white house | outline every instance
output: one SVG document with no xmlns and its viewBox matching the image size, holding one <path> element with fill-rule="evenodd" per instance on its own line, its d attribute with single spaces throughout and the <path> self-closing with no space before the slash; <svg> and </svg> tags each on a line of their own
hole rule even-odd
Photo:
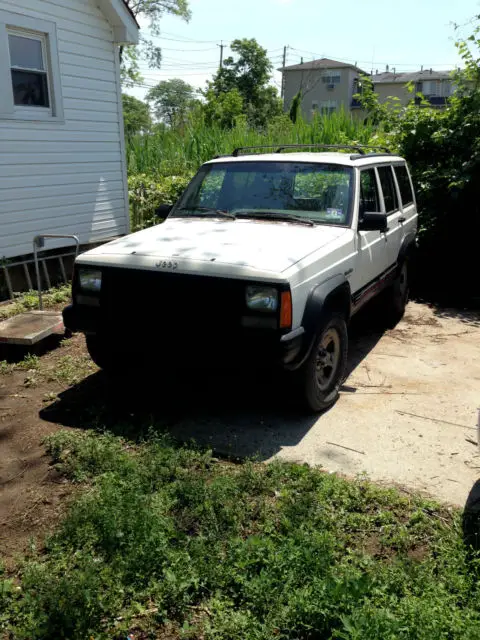
<svg viewBox="0 0 480 640">
<path fill-rule="evenodd" d="M 139 26 L 122 0 L 0 0 L 0 260 L 31 254 L 33 236 L 45 233 L 78 235 L 82 244 L 100 241 L 129 232 L 128 197 L 122 111 L 118 45 L 137 43 Z M 69 242 L 54 240 L 47 247 L 65 246 Z"/>
</svg>

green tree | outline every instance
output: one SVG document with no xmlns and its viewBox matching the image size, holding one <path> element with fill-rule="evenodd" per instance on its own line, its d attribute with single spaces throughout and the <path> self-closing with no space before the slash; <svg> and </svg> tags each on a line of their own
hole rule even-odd
<svg viewBox="0 0 480 640">
<path fill-rule="evenodd" d="M 276 89 L 269 84 L 273 67 L 267 56 L 267 51 L 259 45 L 255 39 L 238 39 L 233 41 L 230 48 L 235 55 L 225 59 L 223 66 L 208 85 L 206 94 L 207 102 L 211 102 L 214 97 L 218 99 L 223 94 L 236 90 L 243 101 L 243 107 L 249 122 L 254 126 L 264 127 L 269 119 L 282 112 L 282 106 Z"/>
<path fill-rule="evenodd" d="M 473 35 L 456 43 L 464 64 L 464 69 L 452 75 L 456 90 L 442 110 L 431 107 L 427 101 L 421 99 L 417 105 L 413 99 L 405 108 L 393 100 L 381 105 L 367 80 L 363 82 L 362 93 L 359 97 L 373 122 L 378 123 L 378 133 L 374 143 L 383 143 L 406 158 L 409 163 L 417 193 L 419 216 L 419 248 L 417 276 L 417 290 L 426 297 L 449 304 L 480 304 L 480 282 L 473 274 L 478 273 L 478 239 L 480 235 L 480 199 L 478 189 L 480 177 L 480 24 L 476 25 Z"/>
<path fill-rule="evenodd" d="M 151 68 L 160 68 L 162 55 L 161 48 L 151 38 L 160 36 L 160 20 L 165 15 L 174 15 L 188 21 L 191 16 L 188 0 L 124 0 L 136 20 L 146 24 L 150 38 L 140 33 L 138 46 L 120 47 L 121 74 L 124 85 L 129 87 L 142 80 L 138 61 L 146 61 Z"/>
<path fill-rule="evenodd" d="M 302 93 L 300 89 L 297 94 L 293 97 L 289 112 L 289 117 L 292 123 L 296 123 L 301 113 Z"/>
<path fill-rule="evenodd" d="M 172 126 L 181 123 L 195 102 L 195 90 L 192 86 L 180 79 L 176 78 L 159 82 L 156 86 L 149 90 L 146 97 L 147 101 L 153 105 L 155 115 L 159 120 L 163 121 Z"/>
<path fill-rule="evenodd" d="M 123 112 L 125 135 L 129 137 L 141 132 L 148 132 L 152 126 L 152 121 L 149 106 L 142 101 L 128 94 L 122 94 Z"/>
<path fill-rule="evenodd" d="M 237 88 L 235 88 L 227 92 L 221 92 L 217 95 L 211 88 L 205 93 L 206 101 L 204 108 L 206 119 L 208 123 L 217 123 L 223 128 L 233 128 L 238 118 L 244 111 L 244 103 L 241 95 Z"/>
</svg>

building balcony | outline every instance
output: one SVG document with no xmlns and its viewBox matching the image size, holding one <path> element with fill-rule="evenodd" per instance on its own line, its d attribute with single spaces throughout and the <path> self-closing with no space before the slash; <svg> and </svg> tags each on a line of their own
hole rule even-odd
<svg viewBox="0 0 480 640">
<path fill-rule="evenodd" d="M 448 99 L 447 97 L 435 96 L 425 96 L 425 99 L 429 102 L 431 106 L 434 106 L 441 107 L 446 105 Z M 422 99 L 418 97 L 415 98 L 415 103 L 416 105 L 420 105 L 422 101 Z"/>
</svg>

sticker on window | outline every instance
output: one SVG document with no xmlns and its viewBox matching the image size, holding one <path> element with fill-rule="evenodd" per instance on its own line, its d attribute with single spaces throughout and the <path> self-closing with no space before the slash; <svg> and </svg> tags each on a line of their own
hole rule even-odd
<svg viewBox="0 0 480 640">
<path fill-rule="evenodd" d="M 339 219 L 343 218 L 343 211 L 342 209 L 332 208 L 327 208 L 326 211 L 326 217 L 329 218 L 335 219 Z"/>
</svg>

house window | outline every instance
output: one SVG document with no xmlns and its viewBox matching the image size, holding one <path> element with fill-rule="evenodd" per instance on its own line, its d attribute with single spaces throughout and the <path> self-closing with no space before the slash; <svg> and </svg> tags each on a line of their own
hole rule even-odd
<svg viewBox="0 0 480 640">
<path fill-rule="evenodd" d="M 313 113 L 317 113 L 319 109 L 319 106 L 318 101 L 312 101 L 312 108 L 311 108 Z"/>
<path fill-rule="evenodd" d="M 445 97 L 449 97 L 453 94 L 454 90 L 452 83 L 450 80 L 446 80 L 442 82 L 441 83 L 441 96 Z"/>
<path fill-rule="evenodd" d="M 323 75 L 322 80 L 324 84 L 339 84 L 341 81 L 341 72 L 339 71 L 327 71 L 329 70 L 325 71 Z"/>
<path fill-rule="evenodd" d="M 326 114 L 330 114 L 336 111 L 337 109 L 337 101 L 332 100 L 328 100 L 326 101 L 322 101 L 319 103 L 320 111 L 321 113 Z"/>
<path fill-rule="evenodd" d="M 440 81 L 435 80 L 433 81 L 423 81 L 421 91 L 425 97 L 434 97 L 441 96 L 441 85 Z"/>
<path fill-rule="evenodd" d="M 49 108 L 48 72 L 46 66 L 46 36 L 19 33 L 12 31 L 8 31 L 8 38 L 12 84 L 14 106 L 28 106 Z"/>
<path fill-rule="evenodd" d="M 61 79 L 58 55 L 55 23 L 34 18 L 21 14 L 12 13 L 0 10 L 0 119 L 11 119 L 41 121 L 63 121 L 63 109 L 61 91 Z"/>
</svg>

